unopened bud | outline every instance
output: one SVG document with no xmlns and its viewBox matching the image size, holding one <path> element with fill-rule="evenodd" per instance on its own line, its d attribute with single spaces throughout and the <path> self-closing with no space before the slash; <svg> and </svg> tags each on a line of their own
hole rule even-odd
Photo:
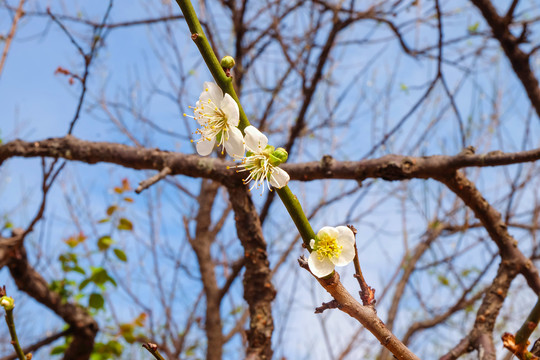
<svg viewBox="0 0 540 360">
<path fill-rule="evenodd" d="M 226 69 L 230 69 L 234 67 L 235 63 L 235 61 L 233 57 L 231 56 L 226 56 L 224 57 L 223 57 L 220 63 L 223 68 Z"/>
<path fill-rule="evenodd" d="M 288 155 L 287 151 L 283 148 L 279 147 L 274 151 L 270 154 L 270 164 L 274 166 L 278 166 L 283 163 L 288 159 Z"/>
<path fill-rule="evenodd" d="M 7 311 L 12 310 L 14 307 L 14 299 L 10 297 L 6 296 L 4 296 L 0 298 L 0 305 Z"/>
</svg>

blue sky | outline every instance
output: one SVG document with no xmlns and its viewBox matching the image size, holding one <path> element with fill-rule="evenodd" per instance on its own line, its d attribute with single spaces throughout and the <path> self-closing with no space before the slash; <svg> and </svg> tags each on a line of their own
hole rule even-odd
<svg viewBox="0 0 540 360">
<path fill-rule="evenodd" d="M 188 139 L 195 128 L 194 122 L 185 126 L 181 113 L 196 102 L 204 81 L 210 77 L 188 35 L 186 26 L 178 21 L 169 28 L 140 26 L 110 31 L 93 66 L 86 103 L 73 135 L 88 140 L 134 144 L 110 120 L 102 107 L 102 100 L 109 101 L 109 109 L 140 142 L 148 146 L 189 153 L 194 151 Z M 390 35 L 385 28 L 366 21 L 340 36 L 341 42 L 369 40 L 362 48 L 343 44 L 333 51 L 334 65 L 326 71 L 332 75 L 332 87 L 325 82 L 318 91 L 308 113 L 309 121 L 325 129 L 306 135 L 290 158 L 291 162 L 318 160 L 328 152 L 338 160 L 359 160 L 415 103 L 436 71 L 435 62 L 429 59 L 414 59 L 403 55 L 396 41 L 382 41 Z M 0 79 L 0 129 L 3 142 L 18 138 L 33 140 L 64 135 L 75 110 L 79 84 L 69 85 L 68 78 L 54 73 L 59 66 L 80 73 L 82 59 L 58 27 L 44 17 L 22 20 Z M 387 196 L 394 192 L 416 204 L 408 210 L 407 228 L 411 243 L 417 241 L 431 219 L 441 187 L 431 181 L 412 180 L 400 190 L 400 185 L 379 180 L 361 201 L 358 194 L 330 206 L 313 219 L 315 230 L 325 225 L 341 225 L 345 210 L 360 231 L 360 249 L 363 267 L 370 284 L 381 291 L 394 272 L 403 249 L 402 206 L 398 197 Z M 468 140 L 483 152 L 495 150 L 519 151 L 530 108 L 521 87 L 495 43 L 489 43 L 479 58 L 469 57 L 459 64 L 474 66 L 475 73 L 470 76 L 450 65 L 443 66 L 450 89 L 460 88 L 455 100 L 471 135 Z M 107 231 L 89 223 L 101 219 L 107 206 L 117 200 L 111 189 L 127 177 L 133 186 L 150 175 L 107 165 L 70 164 L 50 194 L 47 219 L 26 244 L 44 250 L 52 259 L 67 248 L 59 245 L 60 241 L 76 232 L 68 212 L 66 197 L 73 197 L 77 210 L 86 209 L 90 222 L 83 227 L 93 236 Z M 306 274 L 295 271 L 294 258 L 302 252 L 299 247 L 276 277 L 279 293 L 275 306 L 277 317 L 288 311 L 290 297 L 294 300 L 290 319 L 276 324 L 286 328 L 282 348 L 290 358 L 306 358 L 306 347 L 325 359 L 329 350 L 322 342 L 318 319 L 312 315 L 313 307 L 329 298 Z M 430 98 L 376 156 L 394 152 L 412 155 L 455 154 L 461 150 L 457 121 L 439 84 Z M 1 215 L 6 215 L 18 226 L 23 226 L 34 213 L 40 197 L 40 161 L 17 159 L 6 162 L 0 169 Z M 157 244 L 166 245 L 183 236 L 182 216 L 196 209 L 189 196 L 178 193 L 172 185 L 163 183 L 150 191 L 160 204 Z M 125 212 L 134 219 L 141 236 L 118 235 L 119 245 L 125 247 L 130 261 L 137 261 L 138 271 L 126 274 L 126 284 L 139 284 L 151 270 L 144 245 L 152 231 L 148 217 L 149 198 L 143 193 Z M 253 74 L 248 75 L 244 88 L 243 106 L 253 118 L 261 114 L 266 96 L 257 86 L 272 82 L 283 70 L 283 59 L 276 47 L 264 54 Z M 270 141 L 281 146 L 301 100 L 297 78 L 292 77 L 269 126 Z M 65 10 L 72 15 L 99 22 L 106 5 L 106 1 L 92 2 L 29 1 L 25 9 L 43 9 L 49 5 L 54 13 Z M 339 191 L 353 189 L 358 184 L 348 181 L 322 181 L 310 183 L 293 182 L 290 186 L 308 210 L 314 208 L 320 199 L 311 194 L 335 194 Z M 280 203 L 276 202 L 264 230 L 271 249 L 285 248 L 294 235 L 289 230 L 290 221 Z M 455 16 L 446 24 L 445 35 L 448 39 L 466 35 L 469 27 L 479 21 L 479 31 L 486 31 L 486 26 L 469 4 L 455 2 L 444 5 L 455 10 Z M 157 16 L 167 10 L 163 4 L 117 0 L 111 14 L 111 22 Z M 478 177 L 478 184 L 488 200 L 496 202 L 507 192 L 506 179 L 500 170 L 484 169 Z M 405 38 L 411 44 L 433 44 L 436 34 L 428 23 L 409 30 Z M 210 12 L 224 31 L 220 35 L 224 53 L 233 51 L 233 38 L 228 31 L 229 22 L 218 9 L 210 8 Z M 446 49 L 449 58 L 456 59 L 483 43 L 480 35 Z M 242 254 L 229 217 L 223 237 L 230 245 L 225 251 L 232 257 Z M 357 325 L 341 313 L 325 315 L 331 329 L 355 329 Z M 88 43 L 88 26 L 66 21 L 82 43 Z M 286 21 L 290 31 L 309 25 L 304 12 Z M 193 254 L 172 245 L 185 266 L 194 267 Z M 39 266 L 49 278 L 61 275 L 54 263 L 43 261 Z M 180 135 L 166 135 L 138 121 L 141 116 L 152 119 L 163 129 Z M 118 316 L 128 321 L 138 314 L 135 307 L 118 306 Z M 183 177 L 176 180 L 196 194 L 200 181 Z M 224 314 L 242 302 L 238 280 L 234 300 L 224 306 Z M 24 321 L 24 315 L 40 313 L 41 308 L 23 305 L 17 315 Z M 111 292 L 112 300 L 122 305 L 130 303 L 123 292 Z M 3 8 L 0 12 L 0 31 L 6 31 L 10 18 Z M 190 304 L 196 294 L 185 291 L 176 306 Z M 413 313 L 419 306 L 411 295 L 402 308 Z M 43 329 L 20 326 L 28 337 L 38 337 Z M 441 253 L 460 243 L 457 236 L 440 245 Z M 165 270 L 175 262 L 171 259 L 160 264 L 165 281 L 172 283 Z M 428 126 L 431 122 L 438 124 L 422 138 L 415 129 Z M 240 346 L 239 339 L 226 349 L 231 360 Z M 487 254 L 480 250 L 467 256 L 462 265 Z M 345 269 L 345 283 L 353 290 L 352 269 Z M 526 149 L 538 147 L 537 137 L 531 136 L 526 143 Z M 114 109 L 115 102 L 133 105 L 133 109 Z M 434 286 L 433 278 L 417 278 L 418 283 Z M 184 80 L 174 76 L 180 65 L 187 74 Z M 412 9 L 399 20 L 404 22 L 417 15 Z M 538 132 L 537 118 L 530 122 L 532 135 Z M 184 81 L 188 84 L 178 95 L 174 88 Z M 153 301 L 144 295 L 146 288 L 143 283 L 138 289 L 144 300 Z M 383 299 L 379 306 L 382 314 L 390 302 Z M 470 235 L 464 240 L 466 244 L 483 235 Z M 0 273 L 1 282 L 9 278 L 5 268 Z M 254 196 L 254 200 L 259 207 L 265 197 Z M 49 315 L 51 327 L 62 325 Z M 531 203 L 524 199 L 519 208 L 527 209 Z M 497 127 L 493 127 L 494 106 L 497 111 Z M 407 321 L 398 324 L 398 331 L 404 331 Z M 42 253 L 31 251 L 31 256 L 37 260 Z M 122 264 L 113 263 L 121 274 L 124 269 Z M 305 328 L 314 329 L 299 336 L 298 332 Z M 219 207 L 224 208 L 226 198 L 222 195 Z M 433 295 L 444 299 L 448 291 Z M 178 59 L 170 43 L 177 45 Z M 355 120 L 340 126 L 349 116 Z M 160 256 L 171 249 L 164 246 Z M 217 258 L 223 249 L 215 249 Z M 271 263 L 278 260 L 273 252 Z M 295 287 L 302 290 L 291 295 Z M 195 280 L 192 287 L 201 288 Z"/>
</svg>

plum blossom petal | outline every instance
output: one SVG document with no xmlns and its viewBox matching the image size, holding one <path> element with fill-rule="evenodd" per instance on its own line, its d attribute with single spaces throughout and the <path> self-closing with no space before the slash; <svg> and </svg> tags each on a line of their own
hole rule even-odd
<svg viewBox="0 0 540 360">
<path fill-rule="evenodd" d="M 228 154 L 233 157 L 237 158 L 243 156 L 245 151 L 244 142 L 243 138 L 242 133 L 238 128 L 232 127 L 228 135 L 229 137 L 224 143 L 225 148 Z"/>
<path fill-rule="evenodd" d="M 355 237 L 353 231 L 349 228 L 345 226 L 339 226 L 335 228 L 338 231 L 337 238 L 344 240 L 346 240 L 352 244 L 354 245 L 355 241 Z"/>
<path fill-rule="evenodd" d="M 212 151 L 214 147 L 215 143 L 215 138 L 211 138 L 213 139 L 205 140 L 207 139 L 202 139 L 196 143 L 196 149 L 200 156 L 205 156 L 209 155 Z"/>
<path fill-rule="evenodd" d="M 276 188 L 281 188 L 285 186 L 289 182 L 290 178 L 289 174 L 285 171 L 278 167 L 274 167 L 269 179 L 270 185 L 271 185 Z"/>
<path fill-rule="evenodd" d="M 245 143 L 247 148 L 251 151 L 257 153 L 261 153 L 265 149 L 268 144 L 268 138 L 256 128 L 250 125 L 244 129 L 245 134 Z"/>
<path fill-rule="evenodd" d="M 338 240 L 337 238 L 338 245 L 342 247 L 340 255 L 336 257 L 332 257 L 330 260 L 332 261 L 334 265 L 339 266 L 344 266 L 351 262 L 354 258 L 355 256 L 355 252 L 354 245 L 349 242 L 346 240 L 338 238 Z"/>
<path fill-rule="evenodd" d="M 239 123 L 239 109 L 238 105 L 234 99 L 228 94 L 225 94 L 225 95 L 221 103 L 221 108 L 228 118 L 229 120 L 229 124 L 232 126 L 237 127 Z"/>
<path fill-rule="evenodd" d="M 319 258 L 315 252 L 312 252 L 308 259 L 308 265 L 312 273 L 316 276 L 320 278 L 324 277 L 331 274 L 334 270 L 335 265 L 327 258 Z"/>
</svg>

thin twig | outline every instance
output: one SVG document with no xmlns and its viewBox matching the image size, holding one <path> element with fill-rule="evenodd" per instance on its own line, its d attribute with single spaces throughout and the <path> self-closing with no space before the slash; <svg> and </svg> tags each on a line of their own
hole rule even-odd
<svg viewBox="0 0 540 360">
<path fill-rule="evenodd" d="M 361 299 L 364 306 L 370 305 L 374 305 L 376 303 L 375 294 L 375 289 L 369 286 L 368 285 L 363 276 L 359 262 L 357 246 L 355 240 L 354 246 L 355 252 L 355 256 L 353 260 L 354 265 L 355 269 L 355 274 L 354 276 L 357 280 L 361 289 L 359 293 Z M 356 239 L 357 231 L 355 227 L 351 225 L 346 225 L 353 233 Z"/>
<path fill-rule="evenodd" d="M 141 181 L 139 185 L 135 191 L 138 194 L 163 179 L 172 172 L 171 168 L 167 166 L 166 166 L 157 174 L 143 181 Z"/>
<path fill-rule="evenodd" d="M 5 44 L 1 59 L 0 60 L 0 77 L 2 72 L 12 40 L 13 40 L 17 27 L 18 22 L 23 15 L 23 7 L 25 0 L 20 0 L 17 10 L 13 19 L 12 25 L 8 34 L 5 41 Z"/>
</svg>

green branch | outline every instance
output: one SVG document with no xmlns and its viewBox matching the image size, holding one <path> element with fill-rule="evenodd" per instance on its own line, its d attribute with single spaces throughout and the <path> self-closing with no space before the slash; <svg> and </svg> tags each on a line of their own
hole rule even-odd
<svg viewBox="0 0 540 360">
<path fill-rule="evenodd" d="M 232 78 L 226 75 L 208 41 L 204 33 L 190 0 L 177 0 L 192 35 L 191 37 L 197 46 L 207 66 L 218 85 L 224 92 L 229 94 L 237 103 L 240 111 L 240 119 L 239 128 L 242 132 L 250 124 L 240 103 L 232 84 Z M 315 238 L 315 234 L 297 198 L 290 190 L 287 185 L 284 187 L 276 190 L 294 222 L 303 240 L 305 246 L 311 253 L 310 240 Z"/>
<path fill-rule="evenodd" d="M 250 124 L 246 115 L 239 101 L 239 99 L 233 87 L 232 78 L 227 76 L 216 56 L 207 38 L 206 37 L 190 0 L 177 0 L 192 35 L 191 37 L 197 46 L 203 58 L 215 81 L 224 92 L 229 94 L 237 103 L 239 108 L 240 118 L 239 128 L 242 132 Z"/>
<path fill-rule="evenodd" d="M 152 343 L 146 343 L 141 346 L 144 348 L 154 356 L 156 360 L 165 360 L 165 358 L 159 353 L 157 345 Z"/>
<path fill-rule="evenodd" d="M 525 344 L 532 333 L 536 328 L 540 320 L 540 296 L 535 305 L 531 311 L 527 318 L 521 327 L 516 333 L 515 337 L 515 341 L 516 345 Z"/>
<path fill-rule="evenodd" d="M 315 234 L 297 198 L 291 191 L 288 186 L 282 187 L 284 188 L 275 189 L 286 208 L 288 212 L 295 224 L 303 240 L 303 243 L 310 253 L 312 250 L 310 246 L 310 240 L 315 238 Z"/>
</svg>

